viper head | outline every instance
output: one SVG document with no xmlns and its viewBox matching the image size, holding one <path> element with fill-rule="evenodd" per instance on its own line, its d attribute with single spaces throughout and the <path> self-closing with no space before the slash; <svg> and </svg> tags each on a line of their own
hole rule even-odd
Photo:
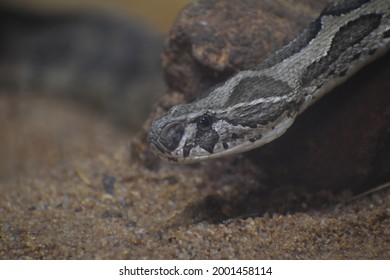
<svg viewBox="0 0 390 280">
<path fill-rule="evenodd" d="M 188 104 L 174 105 L 167 114 L 153 122 L 148 137 L 152 150 L 161 157 L 174 162 L 187 163 L 210 159 L 243 152 L 260 146 L 280 136 L 292 123 L 292 118 L 287 115 L 289 111 L 285 109 L 289 103 L 286 98 L 277 98 L 270 96 L 249 100 L 242 95 L 233 97 L 235 87 L 242 79 L 236 79 L 216 88 L 203 98 Z"/>
</svg>

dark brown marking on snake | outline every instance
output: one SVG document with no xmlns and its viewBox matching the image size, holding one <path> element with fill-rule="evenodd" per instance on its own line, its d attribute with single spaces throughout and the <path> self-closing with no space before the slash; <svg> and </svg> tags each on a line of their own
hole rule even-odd
<svg viewBox="0 0 390 280">
<path fill-rule="evenodd" d="M 372 48 L 374 49 L 370 49 L 368 53 L 370 54 L 368 55 L 374 55 L 377 50 L 377 48 Z"/>
<path fill-rule="evenodd" d="M 339 77 L 341 77 L 345 76 L 348 70 L 349 69 L 344 69 L 343 71 L 342 69 L 340 73 L 339 71 Z"/>
<path fill-rule="evenodd" d="M 383 35 L 384 37 L 385 38 L 389 38 L 390 36 L 390 30 L 386 30 L 388 31 L 385 31 Z"/>
<path fill-rule="evenodd" d="M 237 140 L 239 137 L 236 133 L 232 133 L 231 137 L 233 141 L 234 140 Z"/>
<path fill-rule="evenodd" d="M 234 126 L 240 125 L 243 126 L 253 128 L 257 128 L 257 124 L 252 122 L 247 122 L 241 118 L 237 117 L 239 118 L 230 118 L 226 120 L 228 123 Z"/>
<path fill-rule="evenodd" d="M 266 58 L 261 64 L 254 68 L 254 70 L 260 70 L 264 69 L 269 68 L 279 63 L 295 54 L 299 52 L 308 45 L 310 41 L 314 39 L 320 31 L 322 27 L 321 21 L 321 17 L 319 17 L 309 25 L 309 27 L 304 30 L 298 37 L 282 48 L 278 51 Z"/>
<path fill-rule="evenodd" d="M 196 136 L 195 134 L 194 146 L 198 146 L 202 148 L 211 154 L 213 153 L 215 145 L 217 144 L 219 139 L 219 135 L 216 131 L 212 129 L 205 131 L 201 129 L 197 129 Z"/>
<path fill-rule="evenodd" d="M 253 104 L 247 103 L 228 111 L 230 113 L 223 116 L 224 121 L 232 125 L 237 126 L 239 125 L 244 127 L 255 128 L 259 126 L 264 126 L 274 122 L 282 116 L 286 114 L 291 116 L 295 114 L 297 110 L 305 100 L 302 96 L 294 99 L 288 98 L 282 98 L 276 102 L 274 97 L 267 98 L 262 102 L 260 102 L 254 106 Z M 295 92 L 292 92 L 291 95 L 285 95 L 288 96 L 293 96 Z"/>
<path fill-rule="evenodd" d="M 327 15 L 333 16 L 337 16 L 348 13 L 349 12 L 361 7 L 364 4 L 370 2 L 370 0 L 348 0 L 350 1 L 335 2 L 329 5 L 322 11 L 321 16 L 329 16 Z"/>
<path fill-rule="evenodd" d="M 292 91 L 292 88 L 285 83 L 266 76 L 256 76 L 252 77 L 246 77 L 239 81 L 239 82 L 234 88 L 230 96 L 224 105 L 227 107 L 243 102 L 247 103 L 254 100 L 261 98 L 284 96 L 288 94 Z"/>
<path fill-rule="evenodd" d="M 304 87 L 308 85 L 320 75 L 326 72 L 330 73 L 330 72 L 334 71 L 333 67 L 329 67 L 339 56 L 352 46 L 353 46 L 359 43 L 380 25 L 382 17 L 382 14 L 368 14 L 347 23 L 346 25 L 342 26 L 338 32 L 335 35 L 327 55 L 308 66 L 302 77 L 301 83 Z"/>
<path fill-rule="evenodd" d="M 189 156 L 190 154 L 190 152 L 193 147 L 193 145 L 189 144 L 186 143 L 183 148 L 183 157 L 185 158 Z"/>
<path fill-rule="evenodd" d="M 227 150 L 229 147 L 229 145 L 225 142 L 222 143 L 224 149 Z"/>
<path fill-rule="evenodd" d="M 362 54 L 362 52 L 360 52 L 355 54 L 354 55 L 352 58 L 352 61 L 359 59 Z"/>
</svg>

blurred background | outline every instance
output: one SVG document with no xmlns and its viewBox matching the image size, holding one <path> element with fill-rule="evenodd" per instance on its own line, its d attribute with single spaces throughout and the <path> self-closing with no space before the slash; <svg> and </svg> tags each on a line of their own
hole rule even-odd
<svg viewBox="0 0 390 280">
<path fill-rule="evenodd" d="M 147 1 L 143 0 L 113 0 L 109 1 L 101 0 L 85 0 L 81 1 L 75 0 L 36 0 L 32 1 L 28 0 L 2 0 L 3 3 L 17 7 L 26 8 L 49 12 L 58 11 L 111 11 L 115 13 L 119 13 L 130 16 L 143 21 L 158 30 L 164 33 L 168 32 L 177 14 L 187 3 L 191 2 L 191 0 L 164 0 L 166 1 L 152 0 Z"/>
<path fill-rule="evenodd" d="M 149 115 L 154 105 L 166 90 L 160 60 L 160 54 L 166 37 L 179 11 L 190 1 L 184 0 L 151 1 L 137 0 L 114 0 L 110 1 L 96 0 L 77 1 L 73 0 L 1 0 L 0 5 L 0 180 L 9 176 L 56 164 L 68 165 L 85 158 L 91 158 L 110 146 L 123 147 L 140 128 Z"/>
<path fill-rule="evenodd" d="M 130 130 L 136 130 L 149 113 L 152 106 L 165 90 L 160 58 L 164 40 L 179 11 L 189 0 L 149 1 L 129 1 L 119 0 L 111 1 L 91 0 L 87 1 L 63 0 L 50 1 L 46 0 L 31 1 L 21 0 L 5 0 L 0 5 L 0 90 L 7 95 L 42 95 L 66 98 L 71 98 L 99 110 L 117 123 L 125 124 Z"/>
</svg>

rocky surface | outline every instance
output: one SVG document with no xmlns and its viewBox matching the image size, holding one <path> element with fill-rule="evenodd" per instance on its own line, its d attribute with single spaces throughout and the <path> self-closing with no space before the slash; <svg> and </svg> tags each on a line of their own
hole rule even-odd
<svg viewBox="0 0 390 280">
<path fill-rule="evenodd" d="M 225 80 L 234 73 L 244 69 L 248 69 L 257 64 L 268 55 L 291 40 L 304 29 L 323 7 L 327 1 L 311 1 L 303 0 L 285 1 L 281 0 L 271 1 L 259 1 L 253 0 L 237 1 L 219 1 L 215 0 L 209 1 L 204 0 L 195 2 L 180 13 L 167 39 L 162 57 L 166 80 L 171 89 L 184 93 L 186 101 L 192 100 L 214 85 Z"/>
</svg>

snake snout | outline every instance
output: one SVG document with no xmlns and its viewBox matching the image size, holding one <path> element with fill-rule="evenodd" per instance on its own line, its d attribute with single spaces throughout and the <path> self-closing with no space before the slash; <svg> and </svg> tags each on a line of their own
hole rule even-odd
<svg viewBox="0 0 390 280">
<path fill-rule="evenodd" d="M 158 141 L 165 149 L 169 151 L 173 151 L 178 147 L 181 140 L 184 134 L 185 130 L 184 124 L 177 122 L 166 125 L 161 131 Z"/>
</svg>

